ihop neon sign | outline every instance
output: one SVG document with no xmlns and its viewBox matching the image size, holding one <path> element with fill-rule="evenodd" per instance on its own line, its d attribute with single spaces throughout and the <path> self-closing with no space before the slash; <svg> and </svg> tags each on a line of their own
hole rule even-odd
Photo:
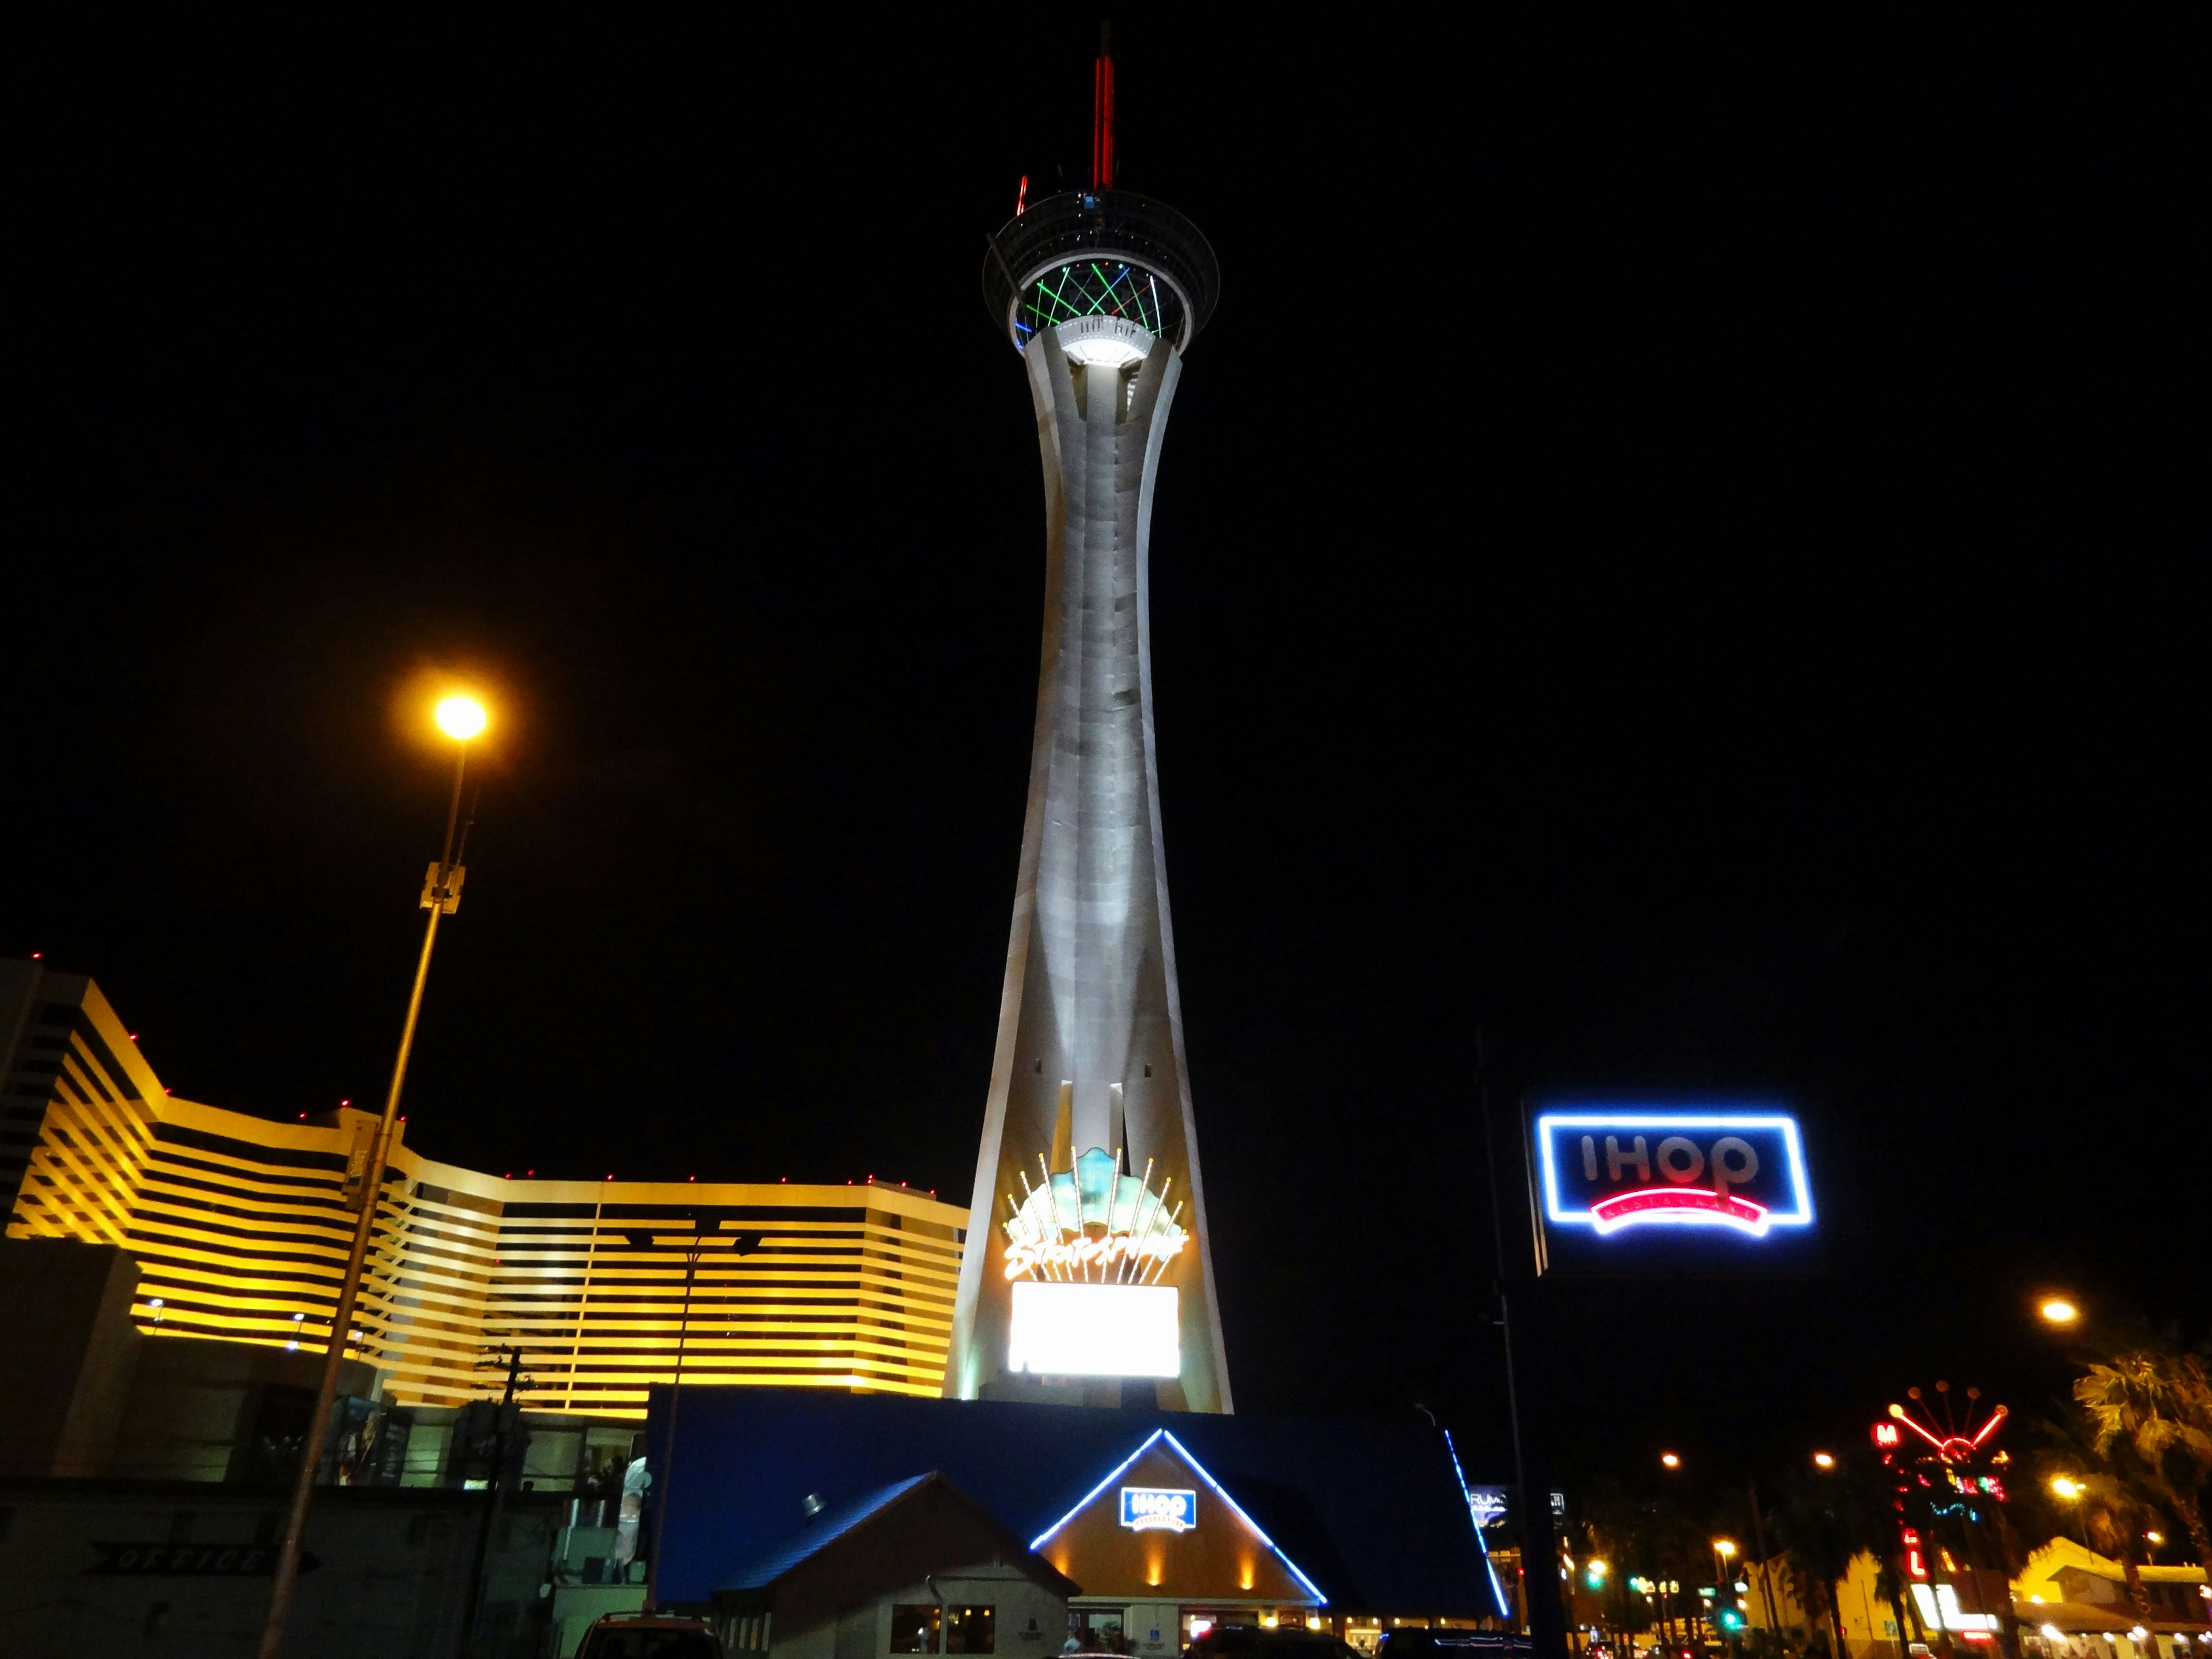
<svg viewBox="0 0 2212 1659">
<path fill-rule="evenodd" d="M 1814 1207 L 1797 1122 L 1778 1111 L 1547 1110 L 1536 1117 L 1534 1138 L 1544 1218 L 1548 1228 L 1583 1231 L 1597 1239 L 1672 1229 L 1719 1229 L 1754 1240 L 1766 1240 L 1776 1229 L 1801 1230 L 1813 1225 Z"/>
</svg>

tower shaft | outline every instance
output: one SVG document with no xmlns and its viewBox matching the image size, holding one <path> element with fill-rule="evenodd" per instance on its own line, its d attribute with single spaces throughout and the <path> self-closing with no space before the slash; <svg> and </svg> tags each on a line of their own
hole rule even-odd
<svg viewBox="0 0 2212 1659">
<path fill-rule="evenodd" d="M 1035 1376 L 1009 1371 L 1008 1221 L 1034 1189 L 1087 1153 L 1110 1156 L 1121 1190 L 1144 1195 L 1091 1206 L 1107 1166 L 1095 1156 L 1082 1178 L 1091 1237 L 1171 1224 L 1188 1234 L 1175 1254 L 1134 1270 L 1125 1261 L 1061 1268 L 1059 1274 L 1106 1284 L 1147 1283 L 1175 1291 L 1177 1375 L 1158 1381 L 1160 1405 L 1207 1412 L 1231 1409 L 1183 1045 L 1161 839 L 1149 653 L 1147 546 L 1154 476 L 1182 358 L 1175 345 L 1116 317 L 1097 316 L 1037 331 L 1023 350 L 1036 414 L 1048 508 L 1045 614 L 1030 782 L 999 1030 L 945 1389 L 953 1396 L 1102 1398 L 1100 1383 L 1056 1390 Z"/>
</svg>

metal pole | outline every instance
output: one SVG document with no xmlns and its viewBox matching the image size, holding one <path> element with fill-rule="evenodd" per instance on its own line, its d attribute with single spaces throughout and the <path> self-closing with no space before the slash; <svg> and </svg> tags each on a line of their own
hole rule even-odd
<svg viewBox="0 0 2212 1659">
<path fill-rule="evenodd" d="M 679 1319 L 679 1338 L 676 1355 L 670 1405 L 667 1449 L 662 1477 L 662 1490 L 655 1509 L 656 1519 L 644 1607 L 647 1613 L 658 1611 L 658 1576 L 665 1544 L 672 1486 L 681 1373 L 688 1334 L 688 1314 L 698 1265 L 708 1242 L 702 1238 L 686 1252 L 687 1268 Z"/>
<path fill-rule="evenodd" d="M 275 1564 L 269 1604 L 258 1650 L 259 1659 L 280 1659 L 320 1453 L 332 1410 L 347 1339 L 380 1199 L 387 1156 L 428 972 L 438 925 L 447 901 L 465 764 L 466 744 L 459 746 L 446 834 L 422 950 L 381 1121 L 368 1161 L 350 1254 L 334 1310 L 317 1395 L 310 1417 L 291 1501 Z"/>
<path fill-rule="evenodd" d="M 1522 1509 L 1521 1529 L 1522 1537 L 1520 1612 L 1532 1636 L 1534 1632 L 1534 1605 L 1538 1564 L 1531 1559 L 1531 1542 L 1535 1534 L 1535 1511 L 1527 1484 L 1512 1341 L 1501 1213 L 1482 1033 L 1476 1031 L 1478 1088 L 1492 1213 L 1498 1313 L 1496 1323 L 1501 1333 L 1516 1490 Z M 1548 1500 L 1540 1530 L 1547 1547 L 1543 1553 L 1550 1556 Z M 1547 1561 L 1546 1570 L 1556 1571 L 1557 1561 Z"/>
<path fill-rule="evenodd" d="M 495 1464 L 490 1501 L 480 1523 L 468 1601 L 462 1625 L 465 1653 L 475 1651 L 477 1646 L 477 1626 L 481 1618 L 489 1568 L 489 1552 L 502 1508 L 510 1457 L 509 1422 L 517 1399 L 522 1350 L 519 1347 L 508 1350 L 506 1386 L 501 1403 L 498 1426 L 495 1434 Z"/>
</svg>

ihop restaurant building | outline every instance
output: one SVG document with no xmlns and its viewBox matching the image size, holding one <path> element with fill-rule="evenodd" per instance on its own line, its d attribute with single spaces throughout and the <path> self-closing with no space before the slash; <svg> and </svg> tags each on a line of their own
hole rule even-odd
<svg viewBox="0 0 2212 1659">
<path fill-rule="evenodd" d="M 1395 1622 L 1496 1626 L 1507 1606 L 1477 1528 L 1474 1503 L 1449 1435 L 1426 1424 L 1352 1423 L 994 1401 L 937 1401 L 794 1389 L 685 1388 L 678 1414 L 672 1482 L 668 1458 L 670 1389 L 654 1388 L 650 1418 L 651 1508 L 659 1549 L 659 1598 L 663 1605 L 710 1613 L 733 1649 L 787 1659 L 857 1659 L 917 1652 L 1058 1654 L 1070 1634 L 1085 1648 L 1171 1659 L 1211 1625 L 1304 1625 L 1357 1641 Z"/>
</svg>

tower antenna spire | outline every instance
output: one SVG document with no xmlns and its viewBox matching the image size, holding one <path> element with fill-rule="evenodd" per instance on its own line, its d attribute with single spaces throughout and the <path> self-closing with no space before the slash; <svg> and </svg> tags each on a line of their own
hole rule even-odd
<svg viewBox="0 0 2212 1659">
<path fill-rule="evenodd" d="M 1111 52 L 1111 21 L 1100 21 L 1099 49 L 1094 65 L 1094 112 L 1091 178 L 1093 190 L 1112 189 L 1115 180 L 1114 131 L 1114 67 Z"/>
</svg>

